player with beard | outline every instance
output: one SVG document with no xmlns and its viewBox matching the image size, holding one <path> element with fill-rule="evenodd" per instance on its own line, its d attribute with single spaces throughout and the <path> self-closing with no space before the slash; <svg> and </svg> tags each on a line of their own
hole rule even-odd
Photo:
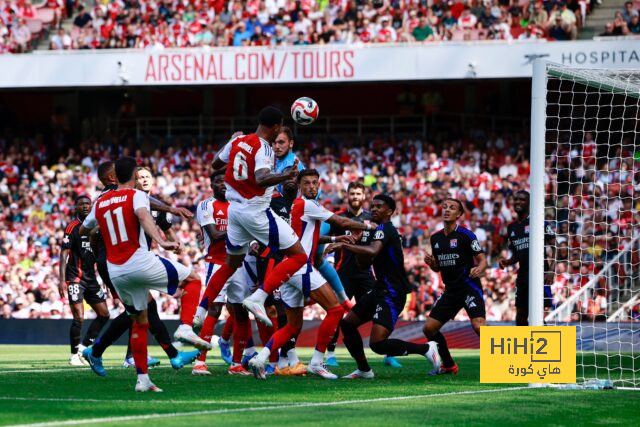
<svg viewBox="0 0 640 427">
<path fill-rule="evenodd" d="M 186 364 L 192 363 L 198 355 L 199 351 L 180 352 L 173 346 L 169 332 L 159 316 L 157 304 L 154 298 L 149 293 L 147 308 L 148 312 L 149 330 L 170 359 L 171 366 L 175 369 L 180 369 Z M 86 354 L 99 359 L 107 348 L 128 330 L 131 336 L 133 322 L 129 314 L 125 311 L 114 319 L 109 327 Z M 169 212 L 152 209 L 151 214 L 156 224 L 164 234 L 168 241 L 177 241 L 175 233 L 172 229 Z M 145 193 L 149 194 L 154 184 L 153 176 L 148 168 L 141 167 L 136 169 L 136 188 Z M 128 340 L 128 346 L 123 367 L 135 367 L 130 340 Z M 149 356 L 147 365 L 151 367 L 159 365 L 160 361 Z M 151 246 L 151 237 L 145 235 L 150 250 Z M 117 292 L 112 288 L 112 294 L 117 297 Z M 99 376 L 102 371 L 98 369 L 94 370 Z"/>
<path fill-rule="evenodd" d="M 431 375 L 446 374 L 457 374 L 459 368 L 452 358 L 447 345 L 446 339 L 440 330 L 445 323 L 454 318 L 461 308 L 465 308 L 475 333 L 480 335 L 480 328 L 486 324 L 485 304 L 480 278 L 484 273 L 487 266 L 486 258 L 474 233 L 458 224 L 459 219 L 465 212 L 462 204 L 458 199 L 446 198 L 442 204 L 442 217 L 445 227 L 431 236 L 430 240 L 432 252 L 426 254 L 424 260 L 434 272 L 440 273 L 445 286 L 445 290 L 436 301 L 423 327 L 423 332 L 429 340 L 437 342 L 439 353 L 442 359 L 442 368 L 431 371 Z"/>
<path fill-rule="evenodd" d="M 85 195 L 81 195 L 76 198 L 75 205 L 75 218 L 65 229 L 59 268 L 60 277 L 59 292 L 62 299 L 68 292 L 68 298 L 73 317 L 70 329 L 71 354 L 68 363 L 73 366 L 82 366 L 86 365 L 78 352 L 91 345 L 109 319 L 109 313 L 106 303 L 105 292 L 97 281 L 94 265 L 95 259 L 90 247 L 89 236 L 80 236 L 78 232 L 81 224 L 91 210 L 91 199 Z M 84 300 L 88 303 L 95 312 L 97 316 L 91 323 L 82 342 L 82 349 L 79 348 L 81 344 L 81 331 L 84 318 Z"/>
<path fill-rule="evenodd" d="M 298 182 L 302 195 L 293 202 L 291 213 L 291 225 L 298 236 L 309 258 L 307 264 L 294 274 L 281 288 L 281 298 L 286 307 L 287 325 L 277 331 L 258 354 L 248 362 L 257 379 L 265 379 L 265 364 L 270 355 L 278 350 L 291 339 L 297 337 L 302 327 L 304 306 L 309 297 L 323 308 L 327 313 L 318 330 L 316 349 L 307 369 L 308 373 L 314 374 L 327 379 L 337 379 L 336 375 L 332 374 L 323 363 L 326 349 L 333 336 L 344 313 L 333 290 L 313 266 L 313 255 L 319 242 L 355 242 L 355 237 L 344 235 L 337 237 L 320 237 L 320 227 L 322 222 L 327 222 L 348 230 L 371 230 L 370 225 L 348 219 L 332 213 L 318 204 L 316 200 L 319 187 L 319 173 L 314 169 L 305 169 L 298 176 Z"/>
<path fill-rule="evenodd" d="M 507 230 L 507 236 L 509 244 L 509 249 L 512 255 L 510 259 L 500 259 L 499 264 L 500 268 L 505 268 L 513 265 L 518 264 L 518 269 L 516 283 L 516 326 L 528 326 L 529 299 L 529 216 L 530 196 L 527 191 L 521 190 L 516 193 L 514 197 L 514 210 L 518 216 L 517 220 L 508 225 Z M 544 305 L 546 311 L 552 306 L 552 295 L 549 283 L 551 279 L 545 275 L 544 294 Z M 547 242 L 554 237 L 555 234 L 549 225 L 545 223 L 545 239 Z M 549 264 L 545 258 L 544 271 L 546 272 L 550 271 Z"/>
<path fill-rule="evenodd" d="M 358 262 L 362 265 L 372 265 L 376 278 L 373 289 L 361 297 L 351 310 L 340 323 L 345 345 L 357 363 L 358 369 L 343 378 L 352 379 L 370 379 L 375 376 L 365 356 L 362 338 L 358 330 L 360 326 L 371 321 L 372 325 L 369 341 L 370 348 L 377 354 L 395 356 L 404 356 L 410 354 L 422 355 L 430 361 L 434 370 L 440 370 L 440 361 L 437 345 L 432 342 L 425 344 L 419 344 L 388 338 L 394 329 L 398 317 L 404 308 L 407 294 L 411 292 L 411 286 L 406 275 L 401 237 L 390 220 L 396 208 L 396 203 L 391 197 L 381 194 L 374 197 L 372 205 L 372 220 L 379 224 L 373 233 L 369 245 L 340 243 L 330 245 L 326 251 L 347 250 L 354 256 L 358 257 Z"/>
<path fill-rule="evenodd" d="M 361 267 L 353 253 L 344 249 L 338 249 L 335 254 L 336 264 L 335 268 L 348 299 L 355 298 L 356 304 L 363 295 L 375 288 L 375 280 L 370 269 L 365 269 Z M 357 221 L 367 223 L 371 223 L 371 213 L 362 207 L 366 198 L 365 186 L 360 182 L 351 182 L 347 188 L 348 209 L 338 212 L 338 214 Z M 334 353 L 339 336 L 339 329 L 327 350 L 327 365 L 334 367 L 339 366 Z M 395 358 L 387 355 L 383 360 L 385 365 L 397 368 L 403 367 Z M 358 244 L 367 246 L 370 241 L 370 231 L 363 232 Z M 328 234 L 335 235 L 348 234 L 349 231 L 332 226 Z"/>
</svg>

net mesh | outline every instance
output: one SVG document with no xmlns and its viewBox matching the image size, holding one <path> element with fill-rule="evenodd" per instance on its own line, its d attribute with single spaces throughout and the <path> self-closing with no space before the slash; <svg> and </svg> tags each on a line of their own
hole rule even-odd
<svg viewBox="0 0 640 427">
<path fill-rule="evenodd" d="M 610 381 L 614 386 L 640 388 L 640 215 L 638 211 L 640 204 L 640 72 L 571 69 L 549 64 L 547 71 L 545 170 L 545 221 L 555 229 L 555 237 L 545 242 L 545 282 L 550 285 L 546 292 L 552 299 L 552 307 L 545 310 L 545 321 L 551 325 L 571 323 L 577 325 L 578 383 L 599 380 Z"/>
</svg>

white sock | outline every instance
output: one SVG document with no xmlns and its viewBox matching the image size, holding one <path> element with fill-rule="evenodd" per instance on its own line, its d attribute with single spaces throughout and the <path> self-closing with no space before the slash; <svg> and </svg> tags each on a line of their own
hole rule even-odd
<svg viewBox="0 0 640 427">
<path fill-rule="evenodd" d="M 255 347 L 246 347 L 243 354 L 246 355 L 252 355 L 256 352 Z"/>
<path fill-rule="evenodd" d="M 146 383 L 150 383 L 150 379 L 148 374 L 138 374 L 138 376 L 137 376 L 139 381 L 146 384 Z"/>
<path fill-rule="evenodd" d="M 350 300 L 349 299 L 344 290 L 340 292 L 339 292 L 337 296 L 338 296 L 339 302 L 342 303 L 348 300 Z"/>
<path fill-rule="evenodd" d="M 199 317 L 199 318 L 203 319 L 205 318 L 207 313 L 207 309 L 203 307 L 199 306 L 198 305 L 196 312 L 195 317 Z"/>
<path fill-rule="evenodd" d="M 257 356 L 262 363 L 266 363 L 266 362 L 269 358 L 271 351 L 268 347 L 264 347 L 258 354 L 258 356 Z"/>
<path fill-rule="evenodd" d="M 276 366 L 276 362 L 269 362 L 269 365 L 273 368 L 277 367 Z"/>
<path fill-rule="evenodd" d="M 332 357 L 336 358 L 335 357 L 335 352 L 333 351 L 328 351 L 325 353 L 326 359 L 328 359 Z"/>
<path fill-rule="evenodd" d="M 324 353 L 321 352 L 317 350 L 314 350 L 314 353 L 310 362 L 310 364 L 315 365 L 319 365 L 323 363 L 324 359 Z"/>
<path fill-rule="evenodd" d="M 265 301 L 268 296 L 268 294 L 263 290 L 259 288 L 249 297 L 249 298 L 254 301 L 264 304 Z"/>
<path fill-rule="evenodd" d="M 295 347 L 287 352 L 287 356 L 289 360 L 289 364 L 294 367 L 299 363 L 299 359 L 296 353 Z"/>
<path fill-rule="evenodd" d="M 287 357 L 284 357 L 280 356 L 278 360 L 277 366 L 279 369 L 283 369 L 289 366 L 289 361 Z"/>
<path fill-rule="evenodd" d="M 220 336 L 219 341 L 225 344 L 228 344 L 228 341 L 224 339 L 221 337 Z"/>
</svg>

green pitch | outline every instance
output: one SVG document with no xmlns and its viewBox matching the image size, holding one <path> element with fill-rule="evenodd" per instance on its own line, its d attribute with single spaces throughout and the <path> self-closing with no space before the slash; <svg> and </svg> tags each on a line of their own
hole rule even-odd
<svg viewBox="0 0 640 427">
<path fill-rule="evenodd" d="M 637 425 L 640 392 L 615 390 L 586 391 L 582 390 L 529 389 L 518 385 L 479 384 L 479 357 L 477 351 L 458 351 L 453 353 L 461 369 L 458 376 L 426 377 L 426 360 L 418 357 L 401 358 L 403 369 L 383 368 L 380 356 L 370 356 L 377 379 L 353 381 L 344 380 L 328 381 L 316 377 L 296 378 L 271 377 L 266 381 L 258 381 L 251 377 L 233 377 L 228 375 L 215 350 L 210 365 L 215 374 L 210 377 L 193 377 L 188 367 L 178 372 L 166 367 L 168 360 L 154 346 L 151 353 L 162 360 L 162 367 L 150 371 L 151 379 L 166 391 L 161 394 L 136 394 L 133 390 L 135 379 L 134 370 L 120 368 L 124 349 L 118 346 L 107 351 L 105 359 L 108 375 L 104 378 L 97 377 L 89 369 L 68 367 L 66 346 L 0 346 L 0 425 L 58 425 L 127 426 L 270 425 L 313 425 L 322 424 L 339 426 L 378 425 L 568 425 Z M 356 367 L 343 350 L 339 359 L 341 366 L 333 371 L 344 376 Z M 309 350 L 302 350 L 303 360 L 308 360 Z"/>
</svg>

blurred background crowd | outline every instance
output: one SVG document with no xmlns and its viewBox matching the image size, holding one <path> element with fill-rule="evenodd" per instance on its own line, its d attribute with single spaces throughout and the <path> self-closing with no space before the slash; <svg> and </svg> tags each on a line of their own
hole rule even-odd
<svg viewBox="0 0 640 427">
<path fill-rule="evenodd" d="M 100 0 L 81 3 L 74 0 L 0 0 L 0 52 L 26 52 L 38 47 L 58 50 L 77 49 L 140 48 L 156 50 L 173 47 L 258 46 L 325 44 L 356 44 L 408 42 L 494 40 L 573 40 L 577 38 L 589 14 L 601 2 L 593 0 L 339 0 Z M 638 15 L 640 3 L 628 2 L 605 27 L 604 36 L 624 36 L 640 34 Z"/>
<path fill-rule="evenodd" d="M 428 141 L 376 137 L 356 142 L 353 137 L 327 140 L 315 138 L 296 144 L 294 149 L 305 165 L 319 169 L 322 181 L 320 200 L 328 208 L 335 211 L 346 206 L 346 185 L 360 179 L 371 194 L 384 191 L 396 197 L 398 208 L 393 220 L 403 237 L 405 264 L 413 289 L 402 316 L 404 320 L 423 319 L 443 289 L 441 278 L 426 266 L 422 260 L 430 233 L 441 228 L 439 202 L 449 196 L 458 197 L 466 206 L 463 223 L 474 232 L 488 255 L 489 267 L 483 280 L 488 320 L 514 320 L 515 269 L 500 270 L 497 266 L 499 258 L 507 257 L 506 226 L 515 219 L 512 195 L 520 189 L 528 189 L 529 163 L 525 149 L 528 145 L 527 136 L 515 133 L 498 134 L 476 128 L 461 137 Z M 69 308 L 58 294 L 60 246 L 65 226 L 72 220 L 75 194 L 88 194 L 94 198 L 102 187 L 95 175 L 98 163 L 123 155 L 131 155 L 155 174 L 153 194 L 171 204 L 194 210 L 197 203 L 211 195 L 208 178 L 212 159 L 223 142 L 211 140 L 199 143 L 189 138 L 135 142 L 129 139 L 107 136 L 101 139 L 89 138 L 79 144 L 70 145 L 62 138 L 47 141 L 41 134 L 27 137 L 13 135 L 7 130 L 0 138 L 0 315 L 5 318 L 71 318 Z M 626 153 L 596 161 L 597 146 L 587 133 L 584 143 L 563 146 L 548 160 L 561 166 L 572 161 L 581 177 L 547 176 L 548 190 L 557 192 L 558 208 L 547 212 L 547 217 L 555 220 L 556 240 L 546 256 L 554 261 L 549 274 L 555 305 L 560 304 L 587 283 L 601 267 L 634 237 L 631 223 L 639 223 L 638 200 L 633 198 L 633 176 L 638 164 Z M 196 222 L 173 217 L 174 227 L 185 248 L 179 259 L 187 265 L 195 265 L 203 274 L 204 260 L 198 237 L 200 231 Z M 582 297 L 574 309 L 574 317 L 598 318 L 606 307 L 607 288 L 603 287 Z M 176 317 L 177 302 L 169 296 L 160 296 L 158 305 L 164 318 Z M 320 308 L 309 307 L 304 315 L 308 320 L 323 315 Z M 115 313 L 122 309 L 110 299 L 109 308 Z M 466 313 L 461 311 L 457 317 L 464 320 Z M 567 186 L 568 181 L 584 184 Z"/>
</svg>

